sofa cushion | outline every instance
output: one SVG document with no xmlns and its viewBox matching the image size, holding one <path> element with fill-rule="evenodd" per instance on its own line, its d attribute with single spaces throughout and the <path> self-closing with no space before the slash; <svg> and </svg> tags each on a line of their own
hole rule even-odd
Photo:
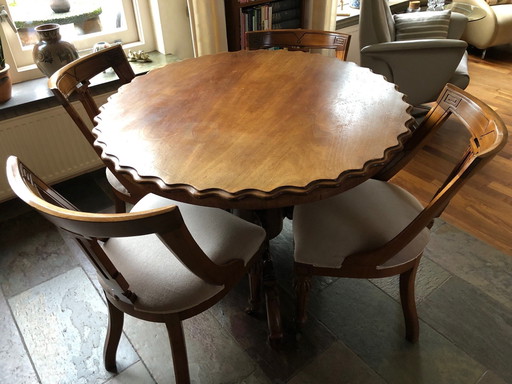
<svg viewBox="0 0 512 384">
<path fill-rule="evenodd" d="M 447 39 L 450 20 L 451 11 L 446 10 L 444 11 L 438 11 L 398 14 L 394 14 L 396 41 L 404 40 L 429 39 Z"/>
</svg>

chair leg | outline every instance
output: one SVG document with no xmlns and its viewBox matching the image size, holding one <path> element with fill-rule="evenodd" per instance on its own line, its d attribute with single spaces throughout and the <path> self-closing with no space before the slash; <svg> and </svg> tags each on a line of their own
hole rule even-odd
<svg viewBox="0 0 512 384">
<path fill-rule="evenodd" d="M 420 258 L 418 258 L 412 269 L 400 274 L 400 295 L 403 313 L 404 315 L 406 331 L 406 339 L 413 343 L 417 341 L 419 337 L 419 323 L 416 306 L 415 291 L 415 279 L 419 264 Z"/>
<path fill-rule="evenodd" d="M 165 323 L 168 332 L 171 348 L 173 362 L 174 366 L 175 380 L 176 384 L 190 384 L 190 379 L 187 354 L 184 334 L 181 320 L 176 316 L 171 316 Z"/>
<path fill-rule="evenodd" d="M 114 190 L 113 197 L 114 195 L 114 200 L 115 212 L 118 213 L 126 213 L 126 205 L 124 201 L 119 197 L 115 191 Z"/>
<path fill-rule="evenodd" d="M 259 311 L 261 304 L 261 296 L 263 265 L 261 258 L 257 258 L 251 267 L 249 271 L 249 286 L 250 290 L 249 305 L 246 309 L 247 314 L 254 314 Z"/>
<path fill-rule="evenodd" d="M 312 278 L 311 274 L 299 266 L 295 265 L 295 280 L 294 284 L 297 298 L 296 319 L 296 324 L 298 329 L 302 329 L 307 319 L 307 313 L 306 309 L 312 282 Z"/>
<path fill-rule="evenodd" d="M 124 313 L 112 304 L 107 297 L 108 315 L 109 322 L 104 347 L 104 364 L 107 371 L 112 372 L 117 372 L 116 361 L 116 354 L 120 339 L 121 338 L 124 320 Z"/>
</svg>

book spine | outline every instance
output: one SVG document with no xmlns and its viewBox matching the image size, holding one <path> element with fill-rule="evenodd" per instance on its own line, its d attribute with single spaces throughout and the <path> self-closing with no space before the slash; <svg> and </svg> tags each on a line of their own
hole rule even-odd
<svg viewBox="0 0 512 384">
<path fill-rule="evenodd" d="M 273 23 L 278 23 L 294 19 L 299 19 L 300 17 L 300 9 L 296 8 L 295 9 L 291 9 L 283 11 L 278 12 L 274 12 L 273 17 L 272 19 Z"/>
<path fill-rule="evenodd" d="M 300 28 L 301 26 L 300 19 L 293 19 L 291 20 L 287 20 L 282 22 L 274 23 L 273 21 L 272 28 L 273 29 L 291 29 Z"/>
<path fill-rule="evenodd" d="M 277 12 L 289 9 L 295 8 L 299 8 L 300 6 L 299 0 L 283 0 L 279 1 L 276 1 L 273 3 L 274 11 Z"/>
</svg>

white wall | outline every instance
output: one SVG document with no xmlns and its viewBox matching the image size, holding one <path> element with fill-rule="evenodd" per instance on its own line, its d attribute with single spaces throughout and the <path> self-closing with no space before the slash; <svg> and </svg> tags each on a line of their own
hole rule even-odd
<svg viewBox="0 0 512 384">
<path fill-rule="evenodd" d="M 162 53 L 169 54 L 171 53 L 183 59 L 194 57 L 193 50 L 190 26 L 190 19 L 188 13 L 187 0 L 151 0 L 150 5 L 154 24 L 154 28 L 157 45 L 157 50 Z"/>
</svg>

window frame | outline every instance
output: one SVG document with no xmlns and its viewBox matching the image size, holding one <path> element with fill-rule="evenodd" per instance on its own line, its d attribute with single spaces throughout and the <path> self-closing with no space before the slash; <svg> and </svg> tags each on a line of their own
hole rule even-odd
<svg viewBox="0 0 512 384">
<path fill-rule="evenodd" d="M 95 33 L 90 36 L 79 40 L 75 45 L 79 51 L 79 55 L 83 55 L 91 52 L 92 45 L 97 42 L 105 40 L 110 42 L 120 38 L 123 42 L 123 49 L 142 50 L 147 52 L 155 50 L 156 46 L 150 7 L 150 0 L 122 0 L 128 26 L 128 33 L 115 33 L 104 35 Z M 2 22 L 0 28 L 0 38 L 2 38 L 6 62 L 11 66 L 10 75 L 13 83 L 44 77 L 44 75 L 33 62 L 32 55 L 32 46 L 23 49 L 19 40 L 18 36 L 6 22 Z M 8 13 L 7 4 L 8 0 L 0 0 L 0 5 L 4 5 Z M 132 41 L 125 43 L 122 37 L 131 36 Z"/>
</svg>

